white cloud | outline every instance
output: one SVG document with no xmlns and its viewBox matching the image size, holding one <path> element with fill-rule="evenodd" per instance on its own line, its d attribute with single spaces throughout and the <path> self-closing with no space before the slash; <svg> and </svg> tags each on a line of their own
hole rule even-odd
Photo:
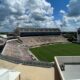
<svg viewBox="0 0 80 80">
<path fill-rule="evenodd" d="M 61 15 L 62 14 L 66 14 L 67 13 L 63 10 L 60 10 Z"/>
<path fill-rule="evenodd" d="M 72 31 L 70 32 L 75 31 L 76 31 L 78 30 L 76 29 L 80 27 L 79 24 L 80 26 L 80 22 L 78 22 L 80 19 L 80 17 L 74 17 L 64 16 L 64 20 L 63 18 L 64 22 L 64 27 L 61 29 L 64 31 Z"/>
<path fill-rule="evenodd" d="M 71 16 L 79 16 L 80 14 L 80 0 L 70 0 L 69 5 L 68 4 L 69 11 L 68 15 Z"/>
<path fill-rule="evenodd" d="M 14 29 L 18 22 L 19 24 L 19 26 L 24 27 L 24 26 L 28 27 L 26 26 L 33 27 L 56 27 L 54 21 L 53 22 L 54 17 L 52 16 L 53 14 L 53 7 L 50 6 L 52 5 L 45 0 L 0 0 L 0 24 L 4 27 L 2 28 L 0 28 L 1 29 L 3 29 L 3 32 L 5 28 L 6 29 L 9 30 Z"/>
<path fill-rule="evenodd" d="M 63 26 L 62 30 L 65 31 L 77 31 L 77 28 L 80 28 L 80 0 L 70 0 L 69 4 L 67 6 L 69 11 L 67 11 L 69 12 L 65 14 L 67 15 L 63 15 Z"/>
<path fill-rule="evenodd" d="M 60 28 L 61 30 L 62 21 L 60 20 L 55 20 L 55 22 L 59 29 Z"/>
</svg>

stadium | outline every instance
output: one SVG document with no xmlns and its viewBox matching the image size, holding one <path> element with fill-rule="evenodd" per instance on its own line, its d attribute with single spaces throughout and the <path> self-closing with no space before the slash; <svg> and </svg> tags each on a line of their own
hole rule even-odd
<svg viewBox="0 0 80 80">
<path fill-rule="evenodd" d="M 12 75 L 10 75 L 9 74 L 13 70 L 16 75 L 14 75 L 14 80 L 31 80 L 35 79 L 36 80 L 65 80 L 67 74 L 65 71 L 63 74 L 62 69 L 64 69 L 65 64 L 64 64 L 65 62 L 63 62 L 66 55 L 67 59 L 66 60 L 71 57 L 68 56 L 72 56 L 71 59 L 74 56 L 79 56 L 80 54 L 80 45 L 76 43 L 69 42 L 67 38 L 63 36 L 62 32 L 57 28 L 17 28 L 11 33 L 7 33 L 7 37 L 5 38 L 2 36 L 0 40 L 2 49 L 0 57 L 0 66 L 3 73 L 0 74 L 2 75 L 5 74 L 6 79 L 7 78 Z M 79 29 L 78 32 L 75 34 L 78 35 L 78 43 L 79 41 Z M 75 64 L 75 63 L 75 57 L 74 62 L 72 62 L 69 63 L 72 65 L 72 63 Z M 73 77 L 73 75 L 72 74 L 72 78 L 74 78 L 76 77 L 76 79 L 80 77 L 77 77 L 78 76 Z M 5 80 L 4 77 L 4 76 L 0 77 L 3 78 L 0 80 Z M 80 62 L 79 59 L 78 62 L 76 62 L 77 65 Z M 66 61 L 67 64 L 69 62 L 67 61 Z M 32 74 L 34 71 L 34 75 Z M 72 60 L 73 59 L 69 60 L 72 61 Z M 7 75 L 9 75 L 9 76 L 6 76 Z M 73 49 L 73 53 L 72 51 Z M 63 61 L 60 61 L 61 60 Z M 25 75 L 26 74 L 28 75 Z M 41 75 L 42 74 L 44 75 Z M 45 77 L 46 76 L 48 77 Z M 71 77 L 70 78 L 71 80 Z"/>
<path fill-rule="evenodd" d="M 16 28 L 18 29 L 14 30 L 13 35 L 15 35 L 11 37 L 15 37 L 14 36 L 16 37 L 13 39 L 8 39 L 4 48 L 1 54 L 5 56 L 8 56 L 17 58 L 26 61 L 24 60 L 28 61 L 29 59 L 29 61 L 36 60 L 36 59 L 33 54 L 30 50 L 30 48 L 35 47 L 35 48 L 40 46 L 49 44 L 58 43 L 67 43 L 68 42 L 66 38 L 65 38 L 61 35 L 61 31 L 57 28 L 49 28 L 51 29 L 47 28 Z"/>
<path fill-rule="evenodd" d="M 0 0 L 0 80 L 80 80 L 80 0 L 34 0 Z"/>
</svg>

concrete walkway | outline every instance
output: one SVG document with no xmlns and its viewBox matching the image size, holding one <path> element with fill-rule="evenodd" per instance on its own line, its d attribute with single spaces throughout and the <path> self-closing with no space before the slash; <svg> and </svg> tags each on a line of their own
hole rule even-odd
<svg viewBox="0 0 80 80">
<path fill-rule="evenodd" d="M 7 61 L 3 60 L 0 59 L 0 67 L 3 68 L 14 70 L 21 72 L 21 80 L 54 80 L 54 67 L 50 68 L 46 68 L 40 67 L 30 66 L 19 64 L 12 63 Z"/>
</svg>

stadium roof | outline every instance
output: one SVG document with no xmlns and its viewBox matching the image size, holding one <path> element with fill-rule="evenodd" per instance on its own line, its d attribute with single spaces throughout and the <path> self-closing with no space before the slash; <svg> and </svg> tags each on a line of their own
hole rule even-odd
<svg viewBox="0 0 80 80">
<path fill-rule="evenodd" d="M 16 28 L 17 32 L 19 30 L 21 32 L 27 32 L 25 31 L 30 32 L 60 32 L 60 29 L 58 28 Z"/>
</svg>

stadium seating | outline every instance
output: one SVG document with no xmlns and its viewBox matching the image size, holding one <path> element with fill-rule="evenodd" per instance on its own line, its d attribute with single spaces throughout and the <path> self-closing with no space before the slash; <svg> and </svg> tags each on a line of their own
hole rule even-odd
<svg viewBox="0 0 80 80">
<path fill-rule="evenodd" d="M 27 49 L 22 43 L 21 45 L 18 41 L 17 43 L 17 40 L 12 40 L 14 41 L 9 41 L 7 42 L 5 47 L 4 48 L 4 49 L 1 54 L 5 56 L 10 56 L 16 58 L 20 60 L 26 61 L 30 60 L 29 61 L 33 60 L 29 53 L 28 54 Z"/>
<path fill-rule="evenodd" d="M 67 42 L 67 39 L 61 36 L 33 36 L 31 37 L 21 37 L 21 39 L 25 45 L 26 44 L 28 46 L 38 46 L 44 44 L 52 43 L 59 42 Z"/>
<path fill-rule="evenodd" d="M 19 39 L 16 39 L 8 40 L 1 54 L 5 56 L 13 57 L 23 61 L 33 61 L 37 59 L 34 57 L 34 55 L 31 55 L 29 51 L 29 47 L 33 47 L 38 46 L 45 44 L 51 44 L 57 42 L 67 42 L 67 40 L 61 36 L 31 36 L 29 37 L 19 37 Z"/>
</svg>

